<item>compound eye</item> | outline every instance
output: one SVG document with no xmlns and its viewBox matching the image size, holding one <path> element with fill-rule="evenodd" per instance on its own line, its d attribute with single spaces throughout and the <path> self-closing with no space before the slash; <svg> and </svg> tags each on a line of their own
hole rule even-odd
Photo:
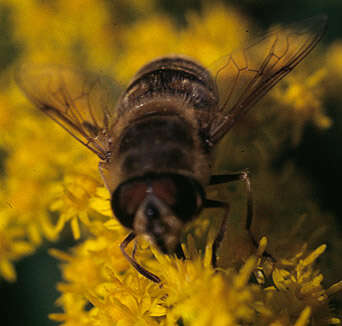
<svg viewBox="0 0 342 326">
<path fill-rule="evenodd" d="M 119 185 L 112 195 L 111 203 L 113 212 L 122 225 L 132 229 L 134 222 L 136 212 L 148 194 L 152 194 L 166 206 L 175 216 L 185 223 L 189 221 L 199 213 L 202 207 L 205 196 L 202 187 L 194 180 L 186 176 L 175 174 L 166 174 L 166 173 L 132 179 Z M 160 211 L 160 207 L 154 202 L 149 202 L 144 209 L 143 214 L 150 219 L 158 219 L 161 215 L 166 213 Z"/>
<path fill-rule="evenodd" d="M 145 182 L 132 180 L 122 184 L 115 190 L 112 196 L 111 203 L 112 208 L 113 212 L 116 217 L 120 222 L 124 226 L 132 229 L 134 221 L 135 214 L 142 201 L 145 199 L 146 195 L 147 186 Z"/>
<path fill-rule="evenodd" d="M 202 207 L 204 198 L 204 192 L 201 186 L 193 179 L 182 175 L 172 174 L 166 174 L 157 179 L 152 182 L 153 193 L 166 204 L 173 212 L 173 213 L 185 223 L 189 221 L 198 214 Z"/>
</svg>

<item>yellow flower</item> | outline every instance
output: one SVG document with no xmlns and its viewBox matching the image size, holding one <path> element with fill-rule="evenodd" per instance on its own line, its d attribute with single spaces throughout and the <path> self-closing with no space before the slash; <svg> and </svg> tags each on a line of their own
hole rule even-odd
<svg viewBox="0 0 342 326">
<path fill-rule="evenodd" d="M 0 275 L 8 281 L 16 281 L 16 274 L 15 269 L 13 265 L 14 261 L 15 261 L 32 253 L 35 248 L 33 244 L 26 240 L 26 233 L 23 225 L 16 224 L 14 219 L 7 214 L 0 212 Z"/>
<path fill-rule="evenodd" d="M 91 222 L 89 219 L 89 205 L 90 199 L 94 197 L 99 183 L 97 180 L 88 175 L 76 174 L 76 173 L 70 176 L 65 176 L 63 184 L 57 183 L 52 192 L 55 192 L 55 199 L 50 206 L 51 210 L 60 212 L 56 228 L 56 232 L 58 233 L 63 229 L 65 224 L 70 221 L 73 234 L 75 239 L 80 239 L 80 232 L 79 219 L 85 226 L 89 226 Z"/>
<path fill-rule="evenodd" d="M 135 270 L 131 269 L 127 261 L 123 256 L 119 248 L 119 239 L 123 237 L 123 229 L 114 232 L 103 229 L 94 240 L 87 240 L 82 244 L 70 255 L 53 250 L 52 254 L 65 261 L 63 265 L 63 272 L 65 283 L 59 284 L 58 288 L 63 294 L 59 303 L 63 305 L 65 313 L 51 315 L 54 320 L 64 320 L 70 323 L 75 317 L 75 311 L 85 315 L 85 310 L 76 309 L 70 304 L 64 300 L 69 294 L 73 294 L 73 299 L 78 307 L 85 306 L 89 301 L 94 308 L 89 311 L 88 315 L 94 324 L 109 325 L 119 321 L 122 325 L 131 325 L 144 321 L 146 325 L 157 324 L 153 317 L 165 314 L 165 308 L 162 308 L 161 303 L 165 293 L 160 287 L 140 275 L 137 275 Z"/>
<path fill-rule="evenodd" d="M 311 76 L 309 76 L 295 72 L 288 77 L 283 84 L 287 84 L 286 88 L 277 87 L 274 92 L 273 92 L 276 100 L 286 107 L 290 108 L 292 110 L 296 110 L 296 118 L 298 115 L 302 116 L 301 123 L 303 124 L 308 120 L 312 120 L 319 128 L 326 128 L 330 127 L 332 123 L 330 119 L 323 111 L 323 103 L 324 87 L 321 86 L 326 80 L 328 76 L 327 69 L 321 68 L 314 72 Z"/>
<path fill-rule="evenodd" d="M 109 10 L 103 1 L 85 0 L 87 1 L 67 1 L 61 0 L 50 3 L 40 3 L 33 0 L 28 0 L 23 5 L 20 1 L 14 0 L 5 0 L 4 3 L 10 6 L 16 12 L 12 17 L 15 26 L 14 35 L 15 40 L 21 45 L 27 61 L 52 61 L 57 60 L 57 62 L 79 62 L 77 56 L 81 55 L 83 60 L 83 64 L 102 61 L 103 66 L 110 67 L 115 51 L 115 43 L 113 39 L 113 34 L 108 27 L 111 26 Z M 97 44 L 96 48 L 93 44 Z"/>
<path fill-rule="evenodd" d="M 73 325 L 77 319 L 80 325 L 108 325 L 117 323 L 121 325 L 176 325 L 180 323 L 186 325 L 236 325 L 252 323 L 256 325 L 307 325 L 309 319 L 314 320 L 316 325 L 336 324 L 339 320 L 330 313 L 327 297 L 342 290 L 341 281 L 327 290 L 322 287 L 320 274 L 314 271 L 313 265 L 318 257 L 325 250 L 324 245 L 302 259 L 304 253 L 298 254 L 292 259 L 292 265 L 287 264 L 286 269 L 281 266 L 282 261 L 276 262 L 272 275 L 274 285 L 264 288 L 260 285 L 250 283 L 253 274 L 267 269 L 268 259 L 261 258 L 267 243 L 266 239 L 261 240 L 256 257 L 251 255 L 237 272 L 232 269 L 214 270 L 210 263 L 212 241 L 209 241 L 203 256 L 195 247 L 194 241 L 190 236 L 184 248 L 186 259 L 182 260 L 161 254 L 152 248 L 153 253 L 156 259 L 152 259 L 148 253 L 150 247 L 143 242 L 138 246 L 136 258 L 162 279 L 161 285 L 154 283 L 139 274 L 120 255 L 118 238 L 124 234 L 119 230 L 114 232 L 103 229 L 102 235 L 93 240 L 88 240 L 82 244 L 70 255 L 54 250 L 53 254 L 64 261 L 62 266 L 64 282 L 57 286 L 62 295 L 58 302 L 63 307 L 64 313 L 50 315 L 52 319 L 62 321 L 67 325 Z"/>
<path fill-rule="evenodd" d="M 274 285 L 265 289 L 265 306 L 271 311 L 278 322 L 288 324 L 292 324 L 297 320 L 296 325 L 306 325 L 309 319 L 316 325 L 326 325 L 337 319 L 333 317 L 328 304 L 328 297 L 337 291 L 342 290 L 340 282 L 325 290 L 322 284 L 323 276 L 319 271 L 314 269 L 314 265 L 317 259 L 326 250 L 326 245 L 322 245 L 309 254 L 304 259 L 304 251 L 297 253 L 291 260 L 291 264 L 289 260 L 281 260 L 277 263 L 272 274 Z M 282 267 L 282 261 L 286 265 Z"/>
<path fill-rule="evenodd" d="M 164 287 L 167 292 L 166 303 L 169 309 L 166 321 L 166 325 L 172 325 L 180 321 L 186 325 L 236 325 L 240 322 L 250 323 L 255 317 L 255 311 L 253 304 L 260 290 L 256 285 L 249 285 L 248 281 L 252 273 L 256 266 L 256 260 L 253 256 L 248 260 L 238 273 L 228 270 L 222 273 L 216 273 L 211 266 L 207 263 L 207 259 L 199 256 L 183 261 L 169 258 L 158 254 L 157 259 L 161 266 L 161 278 L 165 283 Z M 209 258 L 211 250 L 208 247 L 206 254 Z"/>
<path fill-rule="evenodd" d="M 254 313 L 251 304 L 253 300 L 254 293 L 260 291 L 255 285 L 248 285 L 248 279 L 255 266 L 256 259 L 251 258 L 244 266 L 238 275 L 233 272 L 221 273 L 216 274 L 208 262 L 211 250 L 209 246 L 204 257 L 199 254 L 189 241 L 189 250 L 186 250 L 187 260 L 183 261 L 154 252 L 158 261 L 152 262 L 146 253 L 140 251 L 148 251 L 150 247 L 138 248 L 138 259 L 143 260 L 144 264 L 154 266 L 155 272 L 162 278 L 162 285 L 156 284 L 137 273 L 119 254 L 119 243 L 113 240 L 112 234 L 108 232 L 95 240 L 88 240 L 83 244 L 70 256 L 53 250 L 54 255 L 67 262 L 62 265 L 65 283 L 61 283 L 58 287 L 62 294 L 59 303 L 63 305 L 65 313 L 51 315 L 53 319 L 63 321 L 71 325 L 75 317 L 75 311 L 80 312 L 80 320 L 89 321 L 83 316 L 87 313 L 89 318 L 93 318 L 94 324 L 109 325 L 115 323 L 122 325 L 158 325 L 164 322 L 171 325 L 181 319 L 187 324 L 191 323 L 203 325 L 213 322 L 217 325 L 227 325 L 227 321 L 245 320 L 250 322 Z M 72 293 L 76 305 L 75 309 L 64 298 Z M 81 305 L 85 306 L 89 301 L 93 308 L 88 312 L 76 308 Z M 210 298 L 211 308 L 202 309 L 204 298 Z M 117 265 L 121 259 L 124 265 Z"/>
<path fill-rule="evenodd" d="M 112 218 L 113 214 L 110 204 L 110 195 L 108 191 L 105 187 L 100 187 L 96 189 L 96 195 L 90 198 L 89 206 L 96 211 L 101 214 Z"/>
</svg>

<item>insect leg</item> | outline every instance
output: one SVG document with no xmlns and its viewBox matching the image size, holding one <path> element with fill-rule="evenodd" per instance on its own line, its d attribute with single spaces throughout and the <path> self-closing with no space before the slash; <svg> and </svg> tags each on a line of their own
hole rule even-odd
<svg viewBox="0 0 342 326">
<path fill-rule="evenodd" d="M 176 248 L 176 251 L 175 251 L 177 258 L 185 260 L 185 258 L 186 258 L 183 250 L 181 244 L 178 244 Z"/>
<path fill-rule="evenodd" d="M 247 203 L 246 222 L 245 227 L 249 234 L 253 243 L 257 248 L 258 244 L 253 235 L 251 231 L 251 226 L 253 218 L 254 213 L 253 212 L 253 201 L 251 185 L 249 174 L 250 173 L 246 170 L 240 172 L 229 174 L 219 175 L 215 175 L 211 176 L 209 185 L 215 185 L 239 180 L 244 182 L 246 186 L 247 196 Z"/>
<path fill-rule="evenodd" d="M 212 250 L 212 266 L 215 268 L 217 265 L 217 251 L 224 237 L 225 232 L 227 228 L 227 223 L 229 212 L 229 204 L 224 202 L 213 200 L 206 199 L 204 203 L 204 208 L 223 208 L 225 212 L 218 232 L 214 240 Z"/>
<path fill-rule="evenodd" d="M 129 256 L 125 250 L 128 245 L 136 236 L 137 235 L 133 232 L 132 232 L 128 234 L 128 235 L 122 242 L 120 245 L 120 248 L 122 252 L 125 257 L 134 268 L 141 274 L 152 281 L 156 283 L 158 283 L 161 281 L 159 277 L 152 273 L 148 271 L 137 262 L 134 257 Z"/>
<path fill-rule="evenodd" d="M 132 252 L 132 258 L 135 259 L 135 255 L 137 250 L 137 242 L 135 239 L 134 246 Z"/>
<path fill-rule="evenodd" d="M 250 237 L 253 244 L 257 249 L 259 243 L 255 239 L 251 229 L 252 222 L 254 214 L 253 209 L 253 201 L 251 185 L 250 178 L 248 170 L 245 170 L 240 172 L 230 174 L 220 175 L 213 175 L 210 180 L 209 185 L 215 185 L 239 180 L 245 182 L 247 194 L 247 205 L 246 222 L 245 227 Z M 273 261 L 275 261 L 271 254 L 264 250 L 263 257 L 269 258 Z"/>
</svg>

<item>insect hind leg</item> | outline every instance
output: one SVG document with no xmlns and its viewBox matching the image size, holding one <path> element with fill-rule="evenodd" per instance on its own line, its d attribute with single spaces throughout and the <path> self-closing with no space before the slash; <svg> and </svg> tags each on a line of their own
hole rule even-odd
<svg viewBox="0 0 342 326">
<path fill-rule="evenodd" d="M 252 240 L 255 245 L 257 245 L 257 243 L 254 238 L 251 232 L 251 227 L 254 213 L 253 210 L 253 201 L 251 185 L 250 179 L 249 172 L 248 170 L 243 170 L 243 171 L 235 173 L 230 174 L 216 175 L 211 176 L 210 182 L 209 185 L 214 185 L 236 181 L 242 181 L 244 182 L 246 186 L 247 197 L 247 201 L 246 222 L 245 227 L 248 232 L 251 236 Z"/>
<path fill-rule="evenodd" d="M 246 169 L 242 171 L 235 173 L 219 175 L 213 175 L 210 180 L 209 185 L 214 185 L 236 181 L 243 181 L 246 186 L 247 199 L 246 206 L 246 217 L 245 228 L 248 233 L 253 244 L 258 249 L 258 243 L 255 238 L 252 232 L 251 228 L 254 215 L 253 202 L 253 194 L 251 186 L 250 176 L 249 171 Z M 263 256 L 270 259 L 275 262 L 276 261 L 274 257 L 266 251 L 264 251 Z M 222 231 L 220 229 L 219 233 Z"/>
<path fill-rule="evenodd" d="M 225 232 L 227 228 L 227 225 L 229 213 L 229 204 L 224 202 L 213 200 L 206 199 L 204 203 L 204 207 L 207 208 L 223 208 L 224 210 L 224 215 L 218 232 L 214 240 L 212 248 L 212 257 L 211 261 L 213 268 L 217 267 L 217 252 L 222 241 L 224 237 Z"/>
</svg>

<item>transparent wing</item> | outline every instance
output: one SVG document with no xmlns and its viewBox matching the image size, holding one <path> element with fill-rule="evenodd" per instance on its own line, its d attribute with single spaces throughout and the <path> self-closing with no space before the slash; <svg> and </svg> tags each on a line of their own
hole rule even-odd
<svg viewBox="0 0 342 326">
<path fill-rule="evenodd" d="M 111 128 L 117 119 L 117 113 L 115 107 L 118 96 L 118 88 L 112 79 L 107 77 L 92 73 L 88 73 L 62 66 L 38 66 L 26 64 L 20 67 L 16 73 L 16 80 L 19 86 L 30 100 L 42 111 L 49 116 L 59 124 L 75 138 L 98 155 L 101 159 L 105 159 L 106 154 L 108 151 L 108 133 Z"/>
<path fill-rule="evenodd" d="M 317 16 L 298 23 L 274 30 L 261 37 L 250 45 L 221 59 L 219 64 L 219 68 L 214 75 L 220 99 L 217 109 L 212 112 L 209 135 L 211 143 L 215 144 L 231 129 L 235 122 L 250 110 L 256 102 L 262 98 L 271 88 L 285 76 L 299 63 L 308 55 L 317 44 L 326 30 L 327 20 L 327 16 Z"/>
</svg>

